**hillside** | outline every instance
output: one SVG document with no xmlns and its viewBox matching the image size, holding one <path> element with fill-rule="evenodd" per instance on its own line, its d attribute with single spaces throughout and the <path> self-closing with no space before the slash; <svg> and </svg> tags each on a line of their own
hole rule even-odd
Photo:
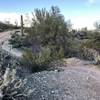
<svg viewBox="0 0 100 100">
<path fill-rule="evenodd" d="M 5 31 L 11 29 L 17 29 L 20 28 L 16 26 L 11 24 L 7 24 L 2 22 L 0 22 L 0 32 Z"/>
</svg>

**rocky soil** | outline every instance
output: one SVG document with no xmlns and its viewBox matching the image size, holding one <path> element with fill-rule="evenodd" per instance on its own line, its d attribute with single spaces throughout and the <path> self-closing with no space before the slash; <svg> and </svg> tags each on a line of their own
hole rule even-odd
<svg viewBox="0 0 100 100">
<path fill-rule="evenodd" d="M 28 79 L 29 81 L 27 85 L 29 85 L 33 90 L 32 94 L 31 95 L 28 100 L 60 100 L 100 100 L 100 71 L 95 68 L 95 65 L 94 67 L 87 65 L 86 65 L 82 64 L 84 65 L 73 67 L 64 68 L 64 70 L 58 71 L 60 70 L 50 71 L 46 71 L 37 73 L 30 76 L 29 77 Z"/>
<path fill-rule="evenodd" d="M 27 90 L 26 86 L 27 87 L 32 90 L 28 91 L 31 92 L 30 96 L 25 100 L 100 100 L 100 73 L 99 69 L 96 68 L 96 66 L 90 65 L 89 62 L 86 62 L 75 58 L 72 58 L 65 60 L 68 65 L 65 67 L 60 68 L 60 71 L 59 68 L 54 70 L 55 71 L 45 71 L 36 73 L 28 76 L 27 79 L 27 83 L 24 88 Z"/>
<path fill-rule="evenodd" d="M 17 31 L 21 31 L 19 30 L 11 30 L 13 31 L 0 32 L 0 50 L 2 50 L 2 51 L 7 53 L 18 58 L 22 56 L 22 51 L 19 50 L 15 48 L 11 48 L 13 47 L 9 44 L 8 40 L 10 39 L 11 35 L 12 34 L 13 34 Z"/>
</svg>

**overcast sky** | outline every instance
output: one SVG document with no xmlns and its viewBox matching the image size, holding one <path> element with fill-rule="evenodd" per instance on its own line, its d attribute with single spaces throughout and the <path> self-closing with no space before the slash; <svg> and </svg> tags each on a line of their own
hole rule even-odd
<svg viewBox="0 0 100 100">
<path fill-rule="evenodd" d="M 80 28 L 84 27 L 93 28 L 93 24 L 96 20 L 100 20 L 100 0 L 0 0 L 0 20 L 3 21 L 9 20 L 13 23 L 17 20 L 19 23 L 20 14 L 24 14 L 25 16 L 25 14 L 33 12 L 35 8 L 44 8 L 44 7 L 48 9 L 50 9 L 50 8 L 52 5 L 57 6 L 60 8 L 61 12 L 65 17 L 66 20 L 70 19 L 72 23 L 74 28 Z"/>
</svg>

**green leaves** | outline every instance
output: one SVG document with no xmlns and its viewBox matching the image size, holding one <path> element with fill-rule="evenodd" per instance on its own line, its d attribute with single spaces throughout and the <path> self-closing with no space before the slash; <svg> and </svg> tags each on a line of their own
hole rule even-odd
<svg viewBox="0 0 100 100">
<path fill-rule="evenodd" d="M 61 49 L 59 48 L 62 47 L 64 52 L 66 52 L 65 48 L 67 48 L 64 46 L 68 46 L 68 43 L 67 38 L 71 38 L 67 36 L 69 36 L 68 28 L 69 29 L 68 25 L 71 24 L 69 23 L 67 24 L 65 20 L 64 21 L 64 17 L 61 13 L 59 8 L 55 6 L 56 7 L 52 6 L 50 10 L 48 12 L 45 8 L 40 10 L 41 9 L 35 9 L 35 11 L 33 15 L 33 19 L 32 26 L 30 30 L 32 31 L 28 33 L 28 38 L 32 39 L 31 40 L 31 43 L 39 43 L 39 45 L 43 46 L 43 47 L 51 45 L 51 47 L 52 47 L 56 46 L 59 50 L 54 49 L 56 50 L 54 51 L 58 51 L 57 52 Z M 33 46 L 32 48 L 34 48 Z"/>
</svg>

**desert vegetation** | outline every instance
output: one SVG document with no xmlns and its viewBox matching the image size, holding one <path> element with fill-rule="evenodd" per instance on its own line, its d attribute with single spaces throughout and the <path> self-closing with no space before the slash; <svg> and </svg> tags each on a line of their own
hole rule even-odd
<svg viewBox="0 0 100 100">
<path fill-rule="evenodd" d="M 9 40 L 11 45 L 12 44 L 14 48 L 21 48 L 25 50 L 25 54 L 24 52 L 22 61 L 24 65 L 23 66 L 31 67 L 34 71 L 42 70 L 48 68 L 48 64 L 53 61 L 56 60 L 64 58 L 75 57 L 81 58 L 82 59 L 93 60 L 95 59 L 94 56 L 96 53 L 95 53 L 91 51 L 93 53 L 90 53 L 89 49 L 91 49 L 98 53 L 97 54 L 99 54 L 100 48 L 100 32 L 98 31 L 99 29 L 99 24 L 97 21 L 95 25 L 96 26 L 96 30 L 92 31 L 88 31 L 87 28 L 83 28 L 83 29 L 79 31 L 75 30 L 72 29 L 72 24 L 65 21 L 64 17 L 61 13 L 59 8 L 57 7 L 52 6 L 50 10 L 47 10 L 44 8 L 40 10 L 41 9 L 35 9 L 34 13 L 33 14 L 32 24 L 31 27 L 27 28 L 24 29 L 25 33 L 27 33 L 28 34 L 21 35 L 17 34 L 13 34 L 10 40 Z M 98 63 L 100 59 L 99 55 L 96 59 L 98 60 L 95 62 Z"/>
<path fill-rule="evenodd" d="M 87 28 L 82 28 L 84 29 L 78 30 L 72 29 L 72 25 L 70 21 L 65 21 L 65 19 L 60 10 L 57 6 L 52 6 L 50 10 L 44 9 L 46 8 L 40 9 L 36 9 L 34 10 L 32 21 L 32 25 L 29 27 L 24 27 L 24 31 L 22 35 L 17 32 L 16 32 L 10 36 L 12 37 L 9 39 L 9 43 L 12 47 L 12 49 L 15 48 L 23 51 L 23 55 L 20 59 L 16 59 L 7 54 L 6 55 L 0 51 L 0 71 L 2 78 L 1 76 L 0 83 L 0 91 L 2 91 L 0 94 L 1 95 L 3 99 L 1 100 L 28 100 L 27 98 L 31 93 L 33 90 L 32 91 L 29 86 L 28 88 L 26 84 L 28 80 L 18 77 L 21 75 L 17 74 L 16 76 L 16 72 L 21 72 L 19 73 L 23 74 L 23 70 L 28 70 L 31 72 L 30 73 L 43 71 L 45 70 L 54 69 L 53 66 L 49 66 L 54 62 L 63 64 L 62 63 L 63 59 L 67 58 L 76 57 L 80 59 L 87 60 L 96 64 L 100 67 L 100 23 L 96 21 L 95 25 L 96 29 L 94 30 L 87 30 Z M 1 28 L 3 32 L 4 31 L 8 29 L 21 28 L 15 26 L 3 24 L 4 23 L 0 23 L 0 30 Z M 25 91 L 24 87 L 25 88 L 27 89 Z M 58 64 L 57 67 L 59 67 Z"/>
<path fill-rule="evenodd" d="M 1 32 L 9 30 L 18 29 L 21 28 L 17 26 L 9 23 L 0 22 L 0 32 Z"/>
</svg>

